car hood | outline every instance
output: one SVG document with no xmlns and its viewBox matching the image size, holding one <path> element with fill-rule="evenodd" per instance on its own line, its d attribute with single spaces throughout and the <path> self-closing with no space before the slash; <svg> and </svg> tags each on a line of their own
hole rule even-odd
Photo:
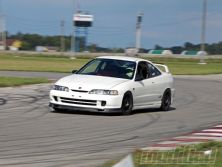
<svg viewBox="0 0 222 167">
<path fill-rule="evenodd" d="M 63 78 L 56 82 L 57 85 L 66 86 L 70 88 L 71 89 L 80 90 L 84 90 L 89 91 L 93 89 L 112 89 L 113 87 L 125 82 L 130 81 L 127 79 L 116 78 L 100 76 L 86 75 L 82 75 L 74 74 Z"/>
</svg>

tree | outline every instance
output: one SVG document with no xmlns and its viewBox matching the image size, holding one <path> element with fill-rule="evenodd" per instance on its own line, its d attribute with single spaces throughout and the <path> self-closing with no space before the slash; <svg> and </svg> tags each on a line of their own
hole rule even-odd
<svg viewBox="0 0 222 167">
<path fill-rule="evenodd" d="M 23 41 L 20 49 L 23 50 L 32 50 L 32 48 L 30 44 L 30 43 Z"/>
<path fill-rule="evenodd" d="M 97 44 L 91 44 L 90 46 L 89 44 L 88 50 L 91 52 L 97 52 Z"/>
<path fill-rule="evenodd" d="M 191 44 L 193 43 L 187 42 L 184 44 L 184 49 L 187 50 L 195 50 L 196 46 L 195 48 L 195 45 Z"/>
<path fill-rule="evenodd" d="M 163 47 L 159 45 L 155 45 L 154 49 L 156 50 L 160 50 L 165 49 Z"/>
</svg>

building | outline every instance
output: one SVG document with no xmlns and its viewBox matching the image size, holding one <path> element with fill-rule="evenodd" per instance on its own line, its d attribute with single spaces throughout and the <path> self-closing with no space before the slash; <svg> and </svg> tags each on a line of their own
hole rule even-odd
<svg viewBox="0 0 222 167">
<path fill-rule="evenodd" d="M 208 53 L 205 51 L 184 51 L 180 54 L 183 55 L 191 55 L 204 56 L 202 55 L 206 56 Z"/>
<path fill-rule="evenodd" d="M 126 56 L 134 56 L 138 54 L 139 53 L 139 49 L 137 48 L 126 48 L 125 51 Z"/>
<path fill-rule="evenodd" d="M 59 48 L 58 47 L 50 46 L 36 46 L 35 49 L 37 52 L 55 52 L 59 50 Z"/>
<path fill-rule="evenodd" d="M 151 50 L 147 53 L 149 54 L 158 55 L 172 55 L 173 54 L 172 51 L 168 50 Z"/>
<path fill-rule="evenodd" d="M 22 46 L 22 41 L 15 39 L 6 39 L 6 48 L 11 51 L 18 51 Z"/>
</svg>

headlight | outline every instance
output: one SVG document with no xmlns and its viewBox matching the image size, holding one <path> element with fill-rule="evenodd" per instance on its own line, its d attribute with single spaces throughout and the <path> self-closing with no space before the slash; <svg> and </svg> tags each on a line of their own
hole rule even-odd
<svg viewBox="0 0 222 167">
<path fill-rule="evenodd" d="M 67 87 L 62 86 L 58 85 L 54 85 L 53 88 L 53 90 L 64 91 L 69 92 L 69 88 Z"/>
<path fill-rule="evenodd" d="M 94 89 L 90 91 L 89 94 L 93 94 L 104 95 L 118 95 L 118 91 L 116 90 L 106 90 L 98 89 Z"/>
</svg>

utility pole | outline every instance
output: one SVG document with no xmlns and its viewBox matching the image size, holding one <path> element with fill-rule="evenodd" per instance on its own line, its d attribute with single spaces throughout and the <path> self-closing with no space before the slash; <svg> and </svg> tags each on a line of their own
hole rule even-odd
<svg viewBox="0 0 222 167">
<path fill-rule="evenodd" d="M 2 11 L 2 1 L 0 0 L 0 50 L 5 50 L 6 48 L 6 28 L 5 21 L 5 17 Z"/>
<path fill-rule="evenodd" d="M 141 26 L 143 13 L 139 13 L 137 17 L 136 30 L 136 46 L 135 46 L 137 50 L 138 48 L 138 53 L 139 51 L 139 50 L 141 46 L 140 47 L 141 43 Z"/>
<path fill-rule="evenodd" d="M 60 45 L 61 43 L 60 50 L 62 52 L 66 51 L 65 50 L 65 40 L 64 36 L 65 28 L 65 21 L 63 20 L 62 19 L 60 24 L 61 28 L 61 36 L 60 43 L 61 41 Z"/>
<path fill-rule="evenodd" d="M 73 29 L 71 35 L 71 45 L 70 49 L 71 53 L 70 59 L 75 59 L 75 41 L 76 43 L 75 38 L 76 38 L 75 35 L 76 37 L 75 32 L 74 17 L 72 21 L 73 21 L 73 28 L 72 26 Z M 75 3 L 75 0 L 73 0 L 73 17 L 76 9 Z"/>
<path fill-rule="evenodd" d="M 206 51 L 204 50 L 206 50 L 205 46 L 206 34 L 206 25 L 207 9 L 207 0 L 203 0 L 203 4 L 202 15 L 202 24 L 201 28 L 202 26 L 201 35 L 201 49 L 200 47 L 201 52 L 200 56 L 200 60 L 199 64 L 206 64 L 205 60 L 204 59 L 205 54 L 206 56 Z"/>
</svg>

